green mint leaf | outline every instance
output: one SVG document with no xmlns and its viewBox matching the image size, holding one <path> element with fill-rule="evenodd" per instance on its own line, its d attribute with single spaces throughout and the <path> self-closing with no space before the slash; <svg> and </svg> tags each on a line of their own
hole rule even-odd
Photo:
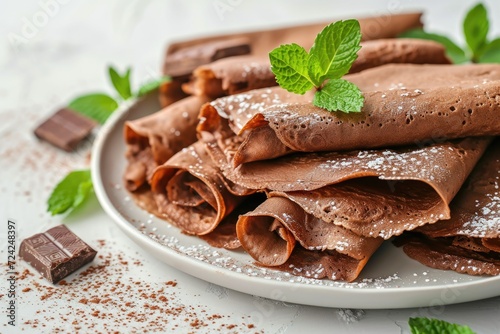
<svg viewBox="0 0 500 334">
<path fill-rule="evenodd" d="M 409 38 L 414 38 L 434 41 L 442 44 L 445 48 L 447 56 L 451 59 L 453 63 L 458 64 L 464 63 L 469 60 L 464 50 L 447 37 L 442 35 L 432 33 L 428 33 L 421 29 L 415 29 L 403 33 L 398 37 Z"/>
<path fill-rule="evenodd" d="M 364 99 L 361 92 L 357 86 L 350 82 L 342 79 L 331 79 L 319 90 L 315 94 L 313 101 L 314 105 L 328 110 L 329 111 L 342 111 L 346 113 L 353 112 L 360 112 L 364 102 Z"/>
<path fill-rule="evenodd" d="M 361 91 L 352 83 L 340 78 L 348 72 L 357 57 L 357 52 L 360 48 L 361 35 L 359 22 L 355 20 L 347 20 L 333 23 L 324 28 L 317 36 L 309 54 L 303 47 L 296 44 L 283 45 L 271 51 L 269 55 L 271 63 L 271 68 L 279 85 L 283 88 L 293 93 L 302 94 L 313 88 L 317 89 L 312 104 L 330 111 L 357 112 L 361 111 L 364 101 Z"/>
<path fill-rule="evenodd" d="M 309 76 L 318 88 L 325 79 L 338 79 L 348 72 L 352 64 L 357 59 L 357 53 L 360 48 L 361 35 L 359 22 L 356 20 L 347 20 L 343 21 L 338 21 L 327 26 L 318 34 L 310 51 L 309 66 L 308 64 Z"/>
<path fill-rule="evenodd" d="M 48 206 L 47 211 L 54 215 L 61 214 L 74 209 L 83 203 L 90 193 L 93 188 L 91 178 L 90 170 L 81 170 L 79 171 L 74 171 L 68 174 L 63 180 L 58 183 L 52 192 L 47 202 Z"/>
<path fill-rule="evenodd" d="M 271 71 L 275 74 L 277 82 L 280 86 L 290 92 L 298 94 L 303 94 L 314 87 L 308 75 L 307 67 L 309 56 L 306 50 L 302 47 L 296 44 L 285 44 L 271 51 L 269 54 L 271 65 Z"/>
<path fill-rule="evenodd" d="M 80 96 L 69 103 L 68 107 L 89 117 L 92 118 L 102 124 L 103 124 L 110 115 L 114 111 L 118 108 L 118 102 L 111 97 L 105 94 L 98 93 Z"/>
<path fill-rule="evenodd" d="M 118 73 L 112 66 L 109 66 L 108 70 L 111 81 L 114 87 L 120 96 L 125 100 L 129 99 L 132 95 L 130 81 L 131 68 L 128 68 L 123 76 Z"/>
<path fill-rule="evenodd" d="M 412 334 L 440 334 L 444 333 L 451 334 L 475 334 L 470 327 L 450 323 L 442 320 L 421 317 L 419 318 L 409 318 L 409 324 Z"/>
<path fill-rule="evenodd" d="M 479 58 L 478 62 L 481 63 L 500 63 L 500 38 L 497 38 L 489 43 L 485 46 L 480 57 Z"/>
<path fill-rule="evenodd" d="M 487 40 L 487 36 L 489 28 L 489 23 L 486 9 L 483 4 L 479 4 L 474 7 L 467 13 L 463 23 L 463 30 L 466 42 L 470 49 L 472 53 L 473 57 L 472 61 L 476 61 L 479 55 L 481 48 L 486 44 Z"/>
<path fill-rule="evenodd" d="M 143 96 L 157 89 L 164 83 L 171 81 L 171 78 L 168 76 L 164 76 L 160 78 L 152 81 L 147 82 L 139 87 L 138 92 L 137 90 L 136 96 L 139 97 Z"/>
</svg>

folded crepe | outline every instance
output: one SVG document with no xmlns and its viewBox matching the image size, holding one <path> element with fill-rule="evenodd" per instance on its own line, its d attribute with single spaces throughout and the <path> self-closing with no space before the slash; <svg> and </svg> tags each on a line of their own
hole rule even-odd
<svg viewBox="0 0 500 334">
<path fill-rule="evenodd" d="M 136 190 L 149 181 L 153 171 L 157 166 L 162 164 L 179 151 L 193 143 L 197 140 L 196 131 L 196 125 L 198 121 L 198 114 L 201 106 L 209 100 L 202 97 L 189 97 L 171 105 L 154 114 L 135 120 L 126 122 L 124 128 L 124 136 L 127 147 L 127 151 L 126 155 L 129 162 L 124 176 L 127 189 L 132 191 Z"/>
<path fill-rule="evenodd" d="M 193 73 L 193 77 L 190 82 L 183 84 L 182 89 L 188 94 L 192 95 L 207 96 L 212 99 L 227 95 L 231 95 L 254 89 L 275 86 L 276 82 L 275 77 L 271 70 L 269 59 L 256 56 L 236 56 L 234 57 L 224 58 L 208 64 L 198 67 Z"/>
<path fill-rule="evenodd" d="M 424 40 L 399 38 L 397 39 L 380 39 L 362 42 L 361 47 L 357 54 L 358 56 L 350 68 L 349 73 L 357 73 L 367 69 L 392 63 L 407 64 L 450 64 L 451 62 L 447 56 L 445 48 L 440 43 Z"/>
<path fill-rule="evenodd" d="M 406 254 L 412 258 L 430 267 L 445 270 L 451 270 L 472 275 L 500 275 L 500 142 L 498 138 L 490 147 L 479 162 L 464 185 L 451 204 L 451 219 L 438 222 L 436 224 L 420 227 L 414 231 L 419 232 L 402 236 L 396 240 L 396 244 L 402 246 Z"/>
<path fill-rule="evenodd" d="M 361 236 L 389 238 L 409 230 L 444 219 L 450 219 L 449 204 L 490 142 L 489 138 L 467 138 L 451 142 L 446 142 L 422 148 L 409 147 L 396 149 L 370 150 L 300 154 L 291 155 L 276 159 L 245 164 L 235 169 L 229 164 L 222 165 L 223 174 L 234 183 L 250 189 L 263 189 L 276 195 L 286 197 L 299 205 L 308 213 L 327 222 L 342 226 Z M 208 145 L 209 150 L 217 151 L 217 145 Z M 218 153 L 211 153 L 214 157 Z"/>
<path fill-rule="evenodd" d="M 189 61 L 190 56 L 196 58 L 214 43 L 238 40 L 246 40 L 250 49 L 250 55 L 263 58 L 267 58 L 269 52 L 280 44 L 297 43 L 307 49 L 311 47 L 317 34 L 327 25 L 332 22 L 323 22 L 306 25 L 299 25 L 282 28 L 213 36 L 170 43 L 166 51 L 163 68 L 163 74 L 170 76 L 172 80 L 160 86 L 160 101 L 163 107 L 186 96 L 186 93 L 180 88 L 190 80 L 190 72 L 178 76 L 179 66 L 172 66 L 171 58 L 179 58 L 179 54 L 185 59 L 184 63 L 194 63 Z M 421 18 L 422 13 L 405 13 L 403 14 L 378 16 L 359 19 L 363 40 L 370 40 L 396 37 L 403 32 L 415 28 L 422 27 Z M 230 52 L 221 52 L 217 55 L 218 59 L 234 55 Z M 198 60 L 198 66 L 209 63 L 214 60 L 207 56 L 202 63 Z"/>
<path fill-rule="evenodd" d="M 191 80 L 182 86 L 184 91 L 188 94 L 193 95 L 207 96 L 213 99 L 227 95 L 231 95 L 255 89 L 274 86 L 276 85 L 275 75 L 272 73 L 269 58 L 258 56 L 237 56 L 221 59 L 199 67 L 194 71 Z M 350 69 L 350 73 L 356 73 L 366 69 L 391 63 L 436 64 L 446 64 L 450 63 L 441 44 L 431 41 L 412 39 L 383 39 L 379 40 L 361 42 L 362 47 L 358 53 L 358 57 Z"/>
<path fill-rule="evenodd" d="M 243 248 L 261 265 L 287 271 L 295 275 L 317 278 L 328 278 L 334 280 L 352 281 L 356 279 L 370 257 L 383 242 L 383 238 L 364 238 L 342 227 L 324 221 L 305 212 L 299 205 L 284 197 L 270 197 L 253 211 L 240 216 L 236 226 L 237 235 Z"/>
<path fill-rule="evenodd" d="M 274 158 L 296 151 L 307 152 L 348 150 L 414 144 L 469 136 L 500 135 L 500 124 L 498 116 L 500 109 L 500 65 L 432 65 L 390 64 L 347 75 L 343 78 L 356 84 L 362 90 L 365 100 L 361 113 L 329 112 L 312 104 L 312 92 L 301 95 L 292 94 L 279 87 L 257 90 L 242 94 L 221 98 L 203 106 L 202 113 L 206 119 L 215 119 L 210 114 L 218 113 L 222 117 L 228 118 L 233 131 L 246 138 L 233 155 L 233 164 L 237 166 L 243 163 Z"/>
<path fill-rule="evenodd" d="M 281 44 L 296 43 L 307 49 L 311 47 L 317 34 L 326 26 L 332 22 L 331 20 L 318 23 L 299 25 L 281 28 L 213 36 L 174 42 L 169 45 L 166 51 L 165 60 L 170 56 L 186 48 L 210 42 L 239 38 L 247 38 L 250 42 L 251 50 L 251 54 L 255 55 L 266 56 L 274 48 Z M 403 32 L 408 30 L 422 27 L 421 17 L 423 13 L 417 12 L 407 13 L 359 18 L 360 27 L 363 41 L 370 40 L 390 38 L 395 38 Z M 164 73 L 168 74 L 168 67 Z"/>
<path fill-rule="evenodd" d="M 165 163 L 155 169 L 151 179 L 151 189 L 159 211 L 168 218 L 176 226 L 186 233 L 197 235 L 205 235 L 211 232 L 241 203 L 250 195 L 256 192 L 232 185 L 230 181 L 226 180 L 205 150 L 203 142 L 196 142 L 176 154 Z"/>
</svg>

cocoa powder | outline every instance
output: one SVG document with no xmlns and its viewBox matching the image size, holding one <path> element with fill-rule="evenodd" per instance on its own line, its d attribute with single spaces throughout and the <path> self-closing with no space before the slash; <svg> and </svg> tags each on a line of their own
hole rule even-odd
<svg viewBox="0 0 500 334">
<path fill-rule="evenodd" d="M 251 322 L 251 318 L 247 315 L 237 322 L 231 316 L 210 312 L 209 306 L 184 304 L 178 287 L 183 284 L 175 280 L 168 280 L 156 282 L 149 282 L 131 274 L 141 268 L 143 264 L 140 259 L 133 258 L 109 242 L 101 240 L 91 243 L 97 245 L 98 255 L 92 264 L 82 271 L 72 275 L 55 285 L 51 285 L 32 269 L 24 264 L 18 276 L 19 291 L 18 302 L 21 309 L 37 309 L 31 313 L 26 312 L 19 318 L 18 325 L 22 330 L 35 330 L 40 332 L 63 333 L 69 332 L 80 333 L 92 332 L 99 333 L 131 333 L 172 332 L 177 331 L 191 333 L 207 332 L 240 333 L 261 333 Z"/>
</svg>

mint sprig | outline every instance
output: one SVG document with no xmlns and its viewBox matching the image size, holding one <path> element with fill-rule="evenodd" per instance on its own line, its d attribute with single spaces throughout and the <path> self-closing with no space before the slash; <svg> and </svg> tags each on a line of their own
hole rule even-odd
<svg viewBox="0 0 500 334">
<path fill-rule="evenodd" d="M 317 36 L 314 43 L 309 52 L 297 44 L 285 44 L 271 51 L 269 55 L 272 70 L 276 77 L 277 83 L 286 90 L 297 94 L 303 94 L 312 89 L 317 89 L 312 104 L 330 111 L 360 112 L 364 101 L 362 94 L 358 87 L 341 78 L 347 73 L 356 59 L 360 47 L 361 35 L 359 22 L 355 20 L 346 20 L 333 23 L 325 27 Z"/>
<path fill-rule="evenodd" d="M 446 36 L 434 33 L 430 33 L 420 29 L 410 30 L 400 35 L 400 37 L 411 38 L 416 38 L 436 41 L 444 46 L 447 54 L 453 63 L 459 64 L 467 62 L 478 63 L 500 63 L 500 39 L 498 38 L 492 40 L 488 40 L 488 34 L 490 25 L 488 17 L 488 13 L 486 8 L 483 4 L 479 3 L 468 11 L 463 21 L 462 27 L 464 38 L 467 46 L 463 48 Z"/>
<path fill-rule="evenodd" d="M 73 210 L 82 204 L 93 190 L 93 186 L 92 184 L 90 170 L 71 171 L 68 175 L 58 183 L 50 195 L 47 203 L 48 205 L 47 211 L 53 215 L 60 214 Z"/>
<path fill-rule="evenodd" d="M 423 317 L 418 317 L 416 318 L 410 318 L 409 323 L 410 329 L 412 334 L 440 334 L 444 333 L 451 334 L 476 334 L 470 327 L 464 325 L 460 325 L 447 322 L 442 320 L 436 319 L 431 319 Z"/>
<path fill-rule="evenodd" d="M 104 93 L 95 93 L 82 95 L 72 100 L 68 105 L 69 108 L 74 110 L 103 124 L 108 118 L 119 106 L 120 101 L 124 101 L 136 97 L 141 97 L 154 90 L 164 83 L 170 81 L 170 77 L 166 76 L 143 83 L 134 93 L 131 87 L 131 68 L 127 68 L 125 72 L 121 75 L 113 66 L 109 66 L 108 69 L 109 78 L 118 96 L 114 97 Z"/>
</svg>

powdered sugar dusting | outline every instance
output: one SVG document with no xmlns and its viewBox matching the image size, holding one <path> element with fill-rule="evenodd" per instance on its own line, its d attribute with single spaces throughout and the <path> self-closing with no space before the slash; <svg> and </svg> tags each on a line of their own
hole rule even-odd
<svg viewBox="0 0 500 334">
<path fill-rule="evenodd" d="M 477 199 L 474 204 L 475 212 L 470 216 L 470 220 L 466 221 L 458 232 L 457 234 L 464 234 L 471 237 L 498 237 L 500 234 L 500 172 L 498 169 L 496 175 L 483 185 L 484 189 L 480 189 L 476 190 L 482 194 L 483 198 L 481 200 Z M 493 165 L 496 166 L 500 166 L 500 159 L 496 159 Z"/>
<path fill-rule="evenodd" d="M 400 152 L 386 149 L 381 151 L 369 150 L 359 151 L 354 159 L 350 156 L 340 157 L 329 160 L 319 166 L 320 169 L 335 170 L 341 170 L 348 166 L 353 166 L 353 173 L 369 170 L 377 173 L 381 179 L 403 179 L 409 177 L 416 179 L 423 179 L 432 181 L 437 179 L 448 178 L 450 173 L 450 169 L 435 162 L 451 157 L 456 159 L 456 154 L 452 147 L 437 145 L 436 146 L 426 147 L 405 152 Z"/>
</svg>

